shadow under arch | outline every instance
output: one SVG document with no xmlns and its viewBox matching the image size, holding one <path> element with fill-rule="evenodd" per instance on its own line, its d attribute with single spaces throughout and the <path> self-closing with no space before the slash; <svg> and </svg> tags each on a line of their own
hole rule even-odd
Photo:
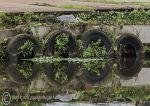
<svg viewBox="0 0 150 106">
<path fill-rule="evenodd" d="M 143 61 L 145 61 L 141 58 L 132 57 L 132 58 L 123 57 L 118 61 L 117 66 L 117 70 L 120 77 L 125 79 L 129 79 L 133 77 L 138 74 L 141 70 L 143 65 Z"/>
<path fill-rule="evenodd" d="M 127 34 L 123 34 L 117 41 L 117 48 L 119 51 L 121 55 L 121 57 L 144 57 L 144 52 L 143 45 L 140 39 L 134 35 L 129 33 L 125 33 Z"/>
<path fill-rule="evenodd" d="M 30 61 L 17 61 L 20 63 L 14 62 L 9 62 L 6 68 L 6 72 L 8 76 L 10 79 L 11 80 L 16 83 L 19 84 L 23 85 L 26 84 L 30 83 L 32 79 L 34 79 L 40 70 L 40 65 L 32 62 Z"/>
<path fill-rule="evenodd" d="M 43 65 L 44 70 L 46 75 L 47 75 L 48 80 L 53 84 L 51 85 L 58 86 L 63 86 L 67 84 L 73 79 L 76 69 L 76 64 L 72 62 L 65 61 L 61 61 L 61 62 L 52 63 L 44 64 Z"/>
</svg>

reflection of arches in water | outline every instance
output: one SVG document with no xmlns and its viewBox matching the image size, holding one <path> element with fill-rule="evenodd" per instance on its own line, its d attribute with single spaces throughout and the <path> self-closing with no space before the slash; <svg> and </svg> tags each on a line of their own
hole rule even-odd
<svg viewBox="0 0 150 106">
<path fill-rule="evenodd" d="M 143 63 L 143 59 L 141 58 L 121 58 L 119 62 L 118 63 L 118 70 L 116 71 L 118 71 L 120 76 L 124 77 L 129 78 L 134 76 L 141 71 Z"/>
<path fill-rule="evenodd" d="M 99 75 L 94 72 L 95 73 L 91 73 L 93 68 L 91 70 L 87 70 L 85 69 L 81 77 L 85 80 L 89 82 L 90 83 L 96 83 L 101 81 L 105 79 L 108 75 L 111 70 L 111 68 L 109 64 L 107 63 L 105 63 L 103 67 L 99 67 L 99 72 L 100 74 Z M 97 63 L 96 65 L 98 65 Z"/>
<path fill-rule="evenodd" d="M 117 40 L 118 51 L 119 50 L 120 50 L 121 56 L 124 57 L 140 57 L 144 56 L 144 51 L 142 42 L 139 40 L 141 39 L 139 39 L 134 35 L 127 33 L 123 35 Z"/>
<path fill-rule="evenodd" d="M 51 64 L 47 63 L 49 64 L 44 64 L 45 73 L 52 84 L 60 86 L 62 86 L 68 83 L 73 79 L 74 73 L 76 70 L 76 65 L 74 63 L 65 61 L 61 61 L 63 62 L 49 63 Z"/>
<path fill-rule="evenodd" d="M 6 69 L 7 74 L 12 81 L 18 84 L 25 84 L 30 83 L 30 82 L 37 74 L 40 68 L 39 69 L 39 65 L 36 64 L 29 61 L 23 61 L 21 62 L 20 60 L 19 64 L 15 63 L 9 63 Z"/>
</svg>

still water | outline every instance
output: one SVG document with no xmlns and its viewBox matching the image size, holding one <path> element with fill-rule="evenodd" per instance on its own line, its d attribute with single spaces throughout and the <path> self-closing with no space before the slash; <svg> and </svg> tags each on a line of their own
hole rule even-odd
<svg viewBox="0 0 150 106">
<path fill-rule="evenodd" d="M 141 106 L 150 106 L 147 101 L 150 101 L 150 61 L 146 59 L 138 58 L 120 58 L 122 59 L 101 60 L 78 62 L 63 61 L 51 63 L 41 63 L 28 61 L 8 62 L 1 62 L 0 67 L 0 83 L 1 101 L 0 105 L 4 104 L 15 105 L 19 105 L 18 106 L 22 105 L 41 106 L 136 106 L 134 105 Z M 144 103 L 146 104 L 139 104 Z"/>
</svg>

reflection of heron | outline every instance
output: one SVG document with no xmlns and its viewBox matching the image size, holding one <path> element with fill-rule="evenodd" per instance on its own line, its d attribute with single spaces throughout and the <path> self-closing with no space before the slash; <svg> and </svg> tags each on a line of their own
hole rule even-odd
<svg viewBox="0 0 150 106">
<path fill-rule="evenodd" d="M 128 58 L 122 57 L 118 63 L 118 69 L 119 75 L 121 75 L 123 77 L 130 78 L 134 76 L 139 72 L 141 71 L 143 63 L 143 59 L 141 58 L 133 58 L 135 57 L 131 58 Z"/>
<path fill-rule="evenodd" d="M 27 62 L 28 61 L 23 61 L 18 64 L 14 62 L 13 63 L 9 63 L 6 69 L 6 71 L 10 79 L 15 82 L 19 84 L 26 84 L 30 82 L 31 80 L 32 79 L 33 79 L 38 72 L 39 68 L 39 65 L 33 63 L 29 61 Z"/>
<path fill-rule="evenodd" d="M 51 82 L 55 85 L 60 85 L 58 86 L 64 85 L 70 82 L 71 80 L 72 78 L 73 80 L 74 73 L 76 69 L 75 64 L 71 62 L 63 61 L 59 63 L 55 62 L 57 63 L 44 64 L 45 73 L 50 81 Z"/>
</svg>

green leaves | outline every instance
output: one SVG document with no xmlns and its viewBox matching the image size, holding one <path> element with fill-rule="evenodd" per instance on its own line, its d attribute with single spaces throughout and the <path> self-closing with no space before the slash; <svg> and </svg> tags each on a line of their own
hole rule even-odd
<svg viewBox="0 0 150 106">
<path fill-rule="evenodd" d="M 43 23 L 47 23 L 48 25 L 48 23 L 52 24 L 53 23 L 57 23 L 59 22 L 56 17 L 58 16 L 56 13 L 52 14 L 46 14 L 40 13 L 42 14 L 38 14 L 31 12 L 25 12 L 24 14 L 12 15 L 7 15 L 6 13 L 2 12 L 0 12 L 0 27 L 13 27 L 19 25 L 26 25 L 31 26 L 32 23 L 38 23 L 35 25 Z"/>
<path fill-rule="evenodd" d="M 145 47 L 145 52 L 150 53 L 150 47 L 146 46 L 148 47 Z"/>
<path fill-rule="evenodd" d="M 128 11 L 122 12 L 111 11 L 107 12 L 97 11 L 93 12 L 93 11 L 89 13 L 83 13 L 73 14 L 77 17 L 80 18 L 80 23 L 85 23 L 91 25 L 115 25 L 117 24 L 122 25 L 127 24 L 125 25 L 132 24 L 136 25 L 135 24 L 139 25 L 144 24 L 150 24 L 150 9 L 149 11 L 141 9 L 141 10 Z M 42 14 L 38 14 L 31 12 L 27 12 L 23 14 L 15 15 L 8 15 L 4 12 L 0 12 L 0 26 L 3 27 L 10 27 L 24 24 L 39 23 L 44 23 L 42 22 L 49 24 L 55 23 L 64 24 L 57 20 L 57 16 L 60 16 L 56 13 L 47 15 L 47 14 L 40 13 Z"/>
<path fill-rule="evenodd" d="M 83 22 L 88 23 L 86 24 L 91 24 L 92 21 L 92 24 L 98 24 L 102 25 L 100 24 L 109 25 L 114 25 L 118 24 L 121 25 L 128 24 L 126 25 L 131 24 L 138 24 L 136 25 L 141 24 L 139 25 L 144 24 L 150 24 L 150 11 L 142 10 L 143 9 L 139 10 L 135 10 L 130 12 L 129 11 L 123 12 L 109 11 L 111 12 L 93 12 L 88 14 L 84 13 L 77 14 L 76 16 L 81 18 Z"/>
<path fill-rule="evenodd" d="M 106 62 L 107 61 L 90 61 L 92 62 L 87 62 L 85 63 L 84 61 L 83 65 L 83 69 L 81 70 L 86 70 L 90 72 L 92 74 L 97 74 L 95 75 L 100 76 L 102 71 L 103 71 L 104 66 L 105 68 Z"/>
<path fill-rule="evenodd" d="M 55 46 L 55 50 L 57 51 L 55 51 L 56 55 L 59 55 L 63 52 L 67 50 L 67 44 L 69 41 L 69 35 L 64 33 L 63 33 L 59 35 L 55 38 L 55 44 L 56 42 Z"/>
<path fill-rule="evenodd" d="M 101 40 L 99 40 L 95 42 L 92 41 L 88 46 L 88 47 L 83 50 L 83 52 L 82 56 L 85 58 L 96 58 L 105 57 L 107 54 L 105 46 L 103 46 Z"/>
<path fill-rule="evenodd" d="M 9 41 L 9 39 L 4 39 L 0 44 L 0 59 L 2 60 L 7 58 L 6 55 L 7 55 L 6 52 L 6 48 Z"/>
<path fill-rule="evenodd" d="M 119 88 L 107 87 L 100 87 L 102 88 L 94 87 L 96 88 L 92 88 L 82 91 L 81 100 L 87 101 L 91 100 L 93 103 L 95 100 L 96 96 L 98 99 L 99 100 L 95 102 L 103 102 L 101 101 L 106 102 L 106 101 L 108 102 L 115 101 L 128 102 L 126 101 L 130 102 L 135 103 L 138 101 L 138 102 L 142 102 L 150 100 L 150 92 L 149 92 L 150 90 L 146 88 L 142 87 L 123 87 Z M 93 98 L 94 96 L 95 98 Z"/>
<path fill-rule="evenodd" d="M 68 77 L 66 72 L 65 74 L 65 67 L 58 64 L 57 64 L 54 69 L 55 71 L 54 77 L 55 81 L 56 81 L 62 84 L 68 81 Z M 55 62 L 55 64 L 56 64 L 56 63 Z"/>
<path fill-rule="evenodd" d="M 21 55 L 23 58 L 28 57 L 32 55 L 33 47 L 33 43 L 31 41 L 27 40 L 25 43 L 18 48 L 18 55 Z"/>
<path fill-rule="evenodd" d="M 28 63 L 23 63 L 21 64 L 22 65 L 18 64 L 18 71 L 26 78 L 28 78 L 32 76 L 32 70 L 31 65 L 33 64 L 30 63 L 26 64 Z"/>
</svg>

